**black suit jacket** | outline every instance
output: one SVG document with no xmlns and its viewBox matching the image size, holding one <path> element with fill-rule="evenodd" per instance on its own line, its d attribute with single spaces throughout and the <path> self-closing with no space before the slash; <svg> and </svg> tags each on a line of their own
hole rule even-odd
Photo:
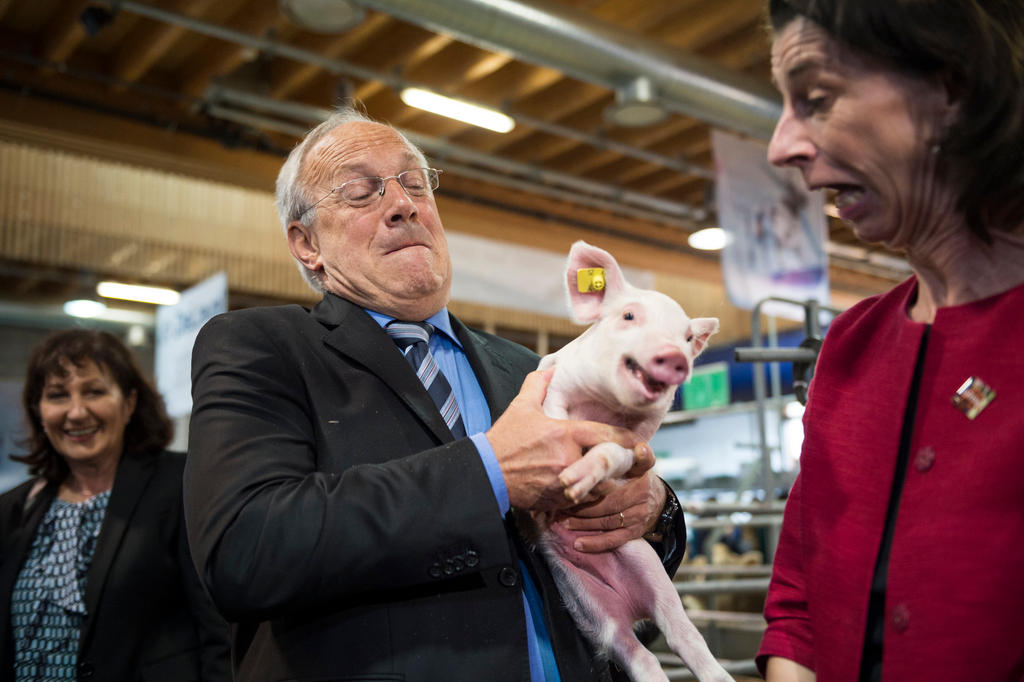
<svg viewBox="0 0 1024 682">
<path fill-rule="evenodd" d="M 88 614 L 83 624 L 78 654 L 78 680 L 177 682 L 197 681 L 224 682 L 231 680 L 227 626 L 201 588 L 189 555 L 184 530 L 181 486 L 184 458 L 183 454 L 167 452 L 121 458 L 86 580 L 85 602 Z M 0 496 L 0 626 L 0 680 L 12 680 L 14 647 L 10 621 L 10 604 L 13 588 L 39 524 L 56 496 L 57 485 L 47 485 L 30 502 L 27 496 L 36 481 L 29 481 Z"/>
<path fill-rule="evenodd" d="M 537 554 L 523 545 L 511 519 L 503 521 L 478 453 L 469 438 L 454 440 L 426 391 L 387 334 L 360 308 L 329 293 L 311 312 L 298 306 L 240 310 L 213 318 L 199 334 L 193 352 L 193 409 L 185 484 L 187 522 L 194 558 L 215 602 L 234 624 L 233 653 L 238 680 L 292 680 L 521 681 L 529 679 L 519 558 L 525 562 L 544 597 L 556 657 L 565 682 L 609 679 L 608 665 L 598 662 L 561 604 L 547 568 Z M 494 420 L 502 413 L 538 362 L 537 355 L 504 339 L 472 331 L 452 317 L 453 326 L 480 383 Z"/>
</svg>

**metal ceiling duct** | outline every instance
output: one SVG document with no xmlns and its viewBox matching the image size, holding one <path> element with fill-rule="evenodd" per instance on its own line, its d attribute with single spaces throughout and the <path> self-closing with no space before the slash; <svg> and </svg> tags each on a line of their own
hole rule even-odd
<svg viewBox="0 0 1024 682">
<path fill-rule="evenodd" d="M 659 100 L 669 110 L 767 140 L 781 112 L 780 99 L 768 83 L 724 68 L 709 60 L 653 42 L 646 37 L 599 20 L 573 8 L 534 0 L 355 0 L 360 4 L 488 50 L 508 53 L 523 61 L 553 68 L 579 80 L 618 90 L 641 76 L 650 81 Z"/>
</svg>

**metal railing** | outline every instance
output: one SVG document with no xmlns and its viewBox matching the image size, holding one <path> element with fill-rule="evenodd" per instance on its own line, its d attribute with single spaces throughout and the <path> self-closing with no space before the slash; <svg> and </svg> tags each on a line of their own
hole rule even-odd
<svg viewBox="0 0 1024 682">
<path fill-rule="evenodd" d="M 692 680 L 696 679 L 693 674 L 678 657 L 672 654 L 656 654 L 669 680 Z M 725 670 L 731 674 L 737 674 L 758 675 L 757 669 L 753 659 L 741 660 L 727 660 L 719 659 L 719 662 Z"/>
</svg>

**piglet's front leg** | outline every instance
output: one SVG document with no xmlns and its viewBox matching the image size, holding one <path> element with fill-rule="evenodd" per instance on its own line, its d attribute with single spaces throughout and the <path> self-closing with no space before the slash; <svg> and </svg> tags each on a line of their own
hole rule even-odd
<svg viewBox="0 0 1024 682">
<path fill-rule="evenodd" d="M 632 468 L 634 461 L 634 451 L 610 442 L 605 442 L 590 448 L 582 458 L 563 470 L 558 478 L 565 489 L 565 494 L 575 503 L 581 502 L 595 486 L 606 480 L 621 477 Z"/>
</svg>

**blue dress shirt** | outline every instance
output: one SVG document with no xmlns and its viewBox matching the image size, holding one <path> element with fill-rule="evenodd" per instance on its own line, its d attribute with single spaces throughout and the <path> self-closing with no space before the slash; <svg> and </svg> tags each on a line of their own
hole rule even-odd
<svg viewBox="0 0 1024 682">
<path fill-rule="evenodd" d="M 452 329 L 447 308 L 443 309 L 425 320 L 441 333 L 431 335 L 429 343 L 430 350 L 439 368 L 451 386 L 459 406 L 466 432 L 475 445 L 485 468 L 502 517 L 510 510 L 510 503 L 503 475 L 492 447 L 485 434 L 491 425 L 489 407 L 467 357 Z M 523 599 L 526 617 L 531 682 L 561 682 L 543 615 L 539 594 L 527 568 L 520 562 L 521 573 L 524 581 Z M 395 318 L 367 309 L 367 313 L 383 328 Z"/>
</svg>

